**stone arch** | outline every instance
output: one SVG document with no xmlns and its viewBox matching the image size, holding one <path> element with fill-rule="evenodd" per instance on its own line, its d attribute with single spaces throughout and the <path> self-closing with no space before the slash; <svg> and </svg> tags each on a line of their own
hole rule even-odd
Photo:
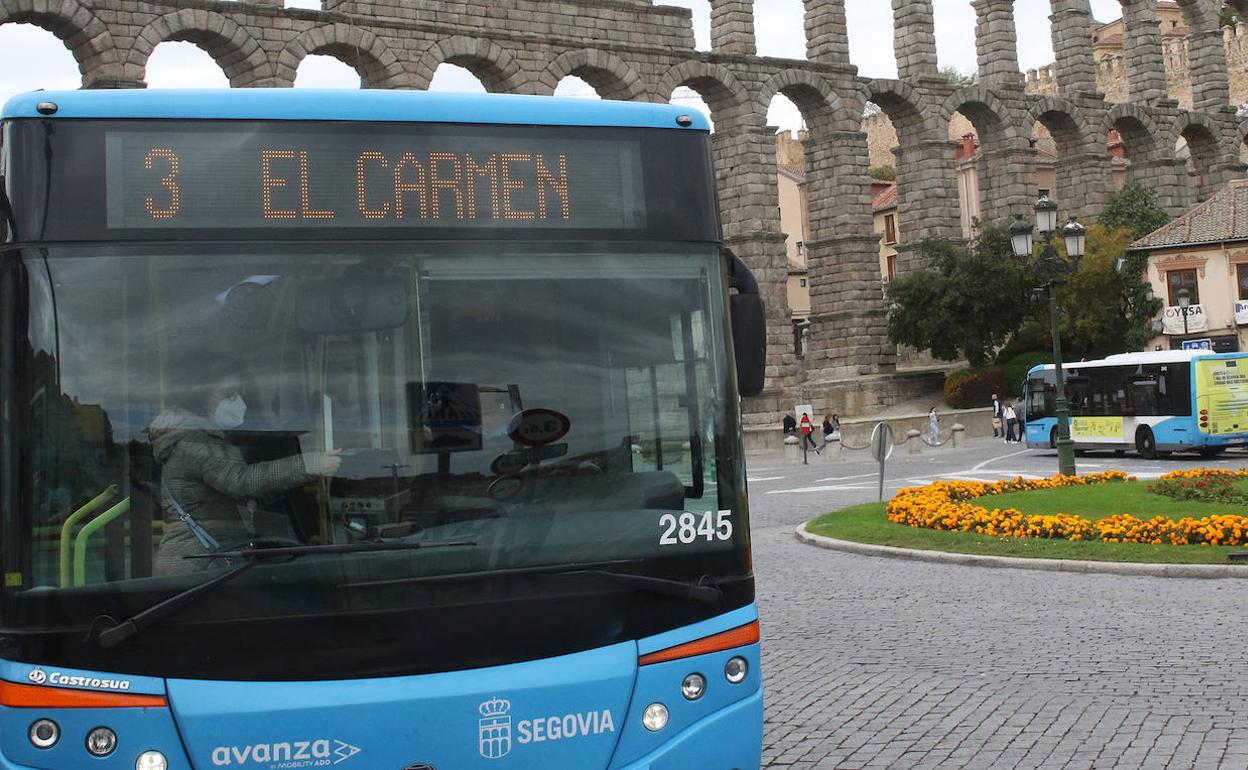
<svg viewBox="0 0 1248 770">
<path fill-rule="evenodd" d="M 656 101 L 666 102 L 677 87 L 686 86 L 697 92 L 711 109 L 715 120 L 733 112 L 747 103 L 749 99 L 748 92 L 732 71 L 720 65 L 697 61 L 686 61 L 671 68 L 661 77 L 654 96 Z"/>
<path fill-rule="evenodd" d="M 599 49 L 581 49 L 565 52 L 556 58 L 540 77 L 537 84 L 542 94 L 553 94 L 562 79 L 570 75 L 582 78 L 594 88 L 602 98 L 618 100 L 639 100 L 644 94 L 644 88 L 640 77 L 632 66 L 613 54 Z"/>
<path fill-rule="evenodd" d="M 1032 106 L 1029 115 L 1032 124 L 1038 122 L 1045 126 L 1053 136 L 1059 152 L 1064 154 L 1070 152 L 1096 152 L 1101 144 L 1097 133 L 1083 115 L 1077 106 L 1065 99 L 1054 97 L 1049 97 L 1041 100 Z"/>
<path fill-rule="evenodd" d="M 364 88 L 404 88 L 410 86 L 410 79 L 401 62 L 384 40 L 369 30 L 346 24 L 336 23 L 307 30 L 290 41 L 277 57 L 276 72 L 278 80 L 293 84 L 300 63 L 309 55 L 322 54 L 331 56 L 352 67 L 360 74 Z"/>
<path fill-rule="evenodd" d="M 792 100 L 809 124 L 814 128 L 813 116 L 827 111 L 837 117 L 843 117 L 843 105 L 841 99 L 826 80 L 812 72 L 796 70 L 783 70 L 771 76 L 763 85 L 759 94 L 758 102 L 765 114 L 775 96 L 781 94 Z"/>
<path fill-rule="evenodd" d="M 1050 97 L 1035 103 L 1029 113 L 1032 128 L 1038 123 L 1045 128 L 1052 137 L 1056 148 L 1054 191 L 1067 214 L 1088 216 L 1099 212 L 1107 201 L 1109 186 L 1107 179 L 1111 174 L 1105 140 L 1092 126 L 1074 104 L 1062 98 Z"/>
<path fill-rule="evenodd" d="M 864 97 L 869 101 L 879 106 L 892 122 L 898 133 L 899 141 L 903 144 L 926 137 L 939 138 L 941 135 L 937 127 L 932 124 L 932 112 L 926 105 L 924 97 L 907 83 L 899 80 L 875 79 L 865 83 Z"/>
<path fill-rule="evenodd" d="M 1159 128 L 1147 112 L 1132 104 L 1118 104 L 1107 113 L 1104 125 L 1104 132 L 1117 131 L 1123 142 L 1128 160 L 1134 162 L 1154 159 L 1158 151 L 1158 138 L 1161 134 Z"/>
<path fill-rule="evenodd" d="M 465 68 L 481 81 L 486 90 L 492 93 L 523 93 L 527 91 L 527 80 L 521 67 L 511 52 L 491 40 L 456 36 L 435 42 L 416 65 L 412 75 L 413 88 L 427 90 L 439 66 L 444 62 Z"/>
<path fill-rule="evenodd" d="M 1176 148 L 1180 139 L 1185 140 L 1190 156 L 1189 178 L 1193 204 L 1202 202 L 1216 193 L 1221 181 L 1218 169 L 1223 151 L 1223 144 L 1217 124 L 1207 116 L 1197 112 L 1184 112 L 1179 116 L 1168 139 L 1167 148 Z"/>
<path fill-rule="evenodd" d="M 179 41 L 192 42 L 204 50 L 222 69 L 232 87 L 247 87 L 270 84 L 273 78 L 272 66 L 266 54 L 252 35 L 244 28 L 228 17 L 211 11 L 186 8 L 160 16 L 148 23 L 137 36 L 127 58 L 126 69 L 136 81 L 144 78 L 149 57 L 157 45 L 163 42 Z"/>
<path fill-rule="evenodd" d="M 1034 151 L 1029 140 L 1031 125 L 1024 134 L 1020 129 L 1024 117 L 1011 111 L 992 89 L 982 86 L 973 86 L 956 91 L 947 98 L 940 110 L 940 125 L 948 126 L 959 113 L 971 122 L 980 144 L 974 175 L 978 185 L 979 219 L 988 222 L 1006 222 L 1013 213 L 1028 210 L 1034 203 L 1034 192 L 1030 183 L 1034 165 Z M 969 199 L 967 203 L 970 211 L 976 210 Z"/>
<path fill-rule="evenodd" d="M 962 113 L 974 126 L 983 146 L 997 147 L 1010 143 L 1015 143 L 1020 139 L 1021 135 L 1008 107 L 999 99 L 994 91 L 984 86 L 973 86 L 957 90 L 947 98 L 940 110 L 940 125 L 948 125 L 957 113 Z"/>
<path fill-rule="evenodd" d="M 101 85 L 117 85 L 123 79 L 116 47 L 109 28 L 89 9 L 76 0 L 60 0 L 54 3 L 47 0 L 0 0 L 0 23 L 30 23 L 51 33 L 63 42 L 76 60 L 83 78 L 83 86 L 89 88 Z"/>
</svg>

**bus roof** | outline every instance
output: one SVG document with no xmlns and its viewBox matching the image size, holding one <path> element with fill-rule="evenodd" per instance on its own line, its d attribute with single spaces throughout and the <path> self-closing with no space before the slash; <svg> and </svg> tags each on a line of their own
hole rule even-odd
<svg viewBox="0 0 1248 770">
<path fill-rule="evenodd" d="M 10 98 L 0 111 L 0 119 L 36 118 L 45 119 L 198 119 L 362 121 L 653 128 L 709 131 L 709 120 L 698 110 L 664 104 L 514 95 L 487 95 L 375 89 L 346 89 L 242 88 L 178 90 L 117 89 L 30 92 Z M 47 101 L 57 105 L 52 115 L 41 114 L 37 107 Z M 681 115 L 691 118 L 687 127 L 676 123 Z"/>
<path fill-rule="evenodd" d="M 1064 362 L 1063 368 L 1068 370 L 1112 366 L 1122 366 L 1188 362 L 1195 358 L 1221 358 L 1242 357 L 1248 355 L 1243 353 L 1232 353 L 1216 354 L 1206 350 L 1172 350 L 1170 351 L 1156 351 L 1116 354 L 1100 360 L 1072 362 Z M 1054 368 L 1052 364 L 1044 364 L 1031 367 L 1029 373 L 1045 370 L 1050 370 Z"/>
</svg>

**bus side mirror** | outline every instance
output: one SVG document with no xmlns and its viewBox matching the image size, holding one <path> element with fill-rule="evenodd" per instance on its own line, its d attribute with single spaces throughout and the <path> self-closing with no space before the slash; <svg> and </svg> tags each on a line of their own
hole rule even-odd
<svg viewBox="0 0 1248 770">
<path fill-rule="evenodd" d="M 742 260 L 729 250 L 724 249 L 725 256 L 728 260 L 729 280 L 729 289 L 736 289 L 737 293 L 730 295 L 730 313 L 739 392 L 740 396 L 751 397 L 759 395 L 764 390 L 766 361 L 766 319 L 764 303 L 759 293 L 756 280 Z"/>
</svg>

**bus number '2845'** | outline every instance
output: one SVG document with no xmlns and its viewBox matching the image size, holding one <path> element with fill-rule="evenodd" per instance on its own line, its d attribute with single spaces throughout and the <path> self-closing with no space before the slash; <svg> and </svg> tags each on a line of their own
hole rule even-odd
<svg viewBox="0 0 1248 770">
<path fill-rule="evenodd" d="M 659 526 L 664 529 L 659 540 L 659 546 L 683 544 L 690 544 L 700 538 L 710 542 L 715 540 L 728 541 L 733 535 L 733 526 L 730 519 L 731 511 L 721 510 L 717 512 L 705 512 L 699 515 L 691 512 L 682 513 L 678 518 L 673 514 L 663 514 L 659 519 Z"/>
</svg>

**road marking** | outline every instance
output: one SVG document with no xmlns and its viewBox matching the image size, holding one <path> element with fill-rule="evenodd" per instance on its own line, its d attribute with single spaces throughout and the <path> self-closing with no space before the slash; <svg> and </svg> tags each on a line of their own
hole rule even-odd
<svg viewBox="0 0 1248 770">
<path fill-rule="evenodd" d="M 907 480 L 907 484 L 908 483 L 916 485 L 925 486 L 932 484 L 934 481 L 930 479 L 925 479 L 913 478 Z"/>
<path fill-rule="evenodd" d="M 772 476 L 770 477 L 747 477 L 747 481 L 753 483 L 763 482 L 777 480 L 782 480 L 788 477 L 784 476 Z"/>
<path fill-rule="evenodd" d="M 832 477 L 815 480 L 818 482 L 845 481 L 854 479 L 878 477 L 879 473 L 877 472 L 844 477 Z"/>
<path fill-rule="evenodd" d="M 970 472 L 974 473 L 984 469 L 984 466 L 1009 458 L 1027 454 L 1031 450 L 1021 450 L 996 457 L 982 462 L 972 468 Z"/>
<path fill-rule="evenodd" d="M 765 494 L 769 495 L 799 493 L 811 493 L 832 491 L 853 490 L 866 490 L 876 488 L 876 485 L 866 484 L 859 484 L 855 485 L 832 485 L 789 489 L 768 491 Z"/>
</svg>

